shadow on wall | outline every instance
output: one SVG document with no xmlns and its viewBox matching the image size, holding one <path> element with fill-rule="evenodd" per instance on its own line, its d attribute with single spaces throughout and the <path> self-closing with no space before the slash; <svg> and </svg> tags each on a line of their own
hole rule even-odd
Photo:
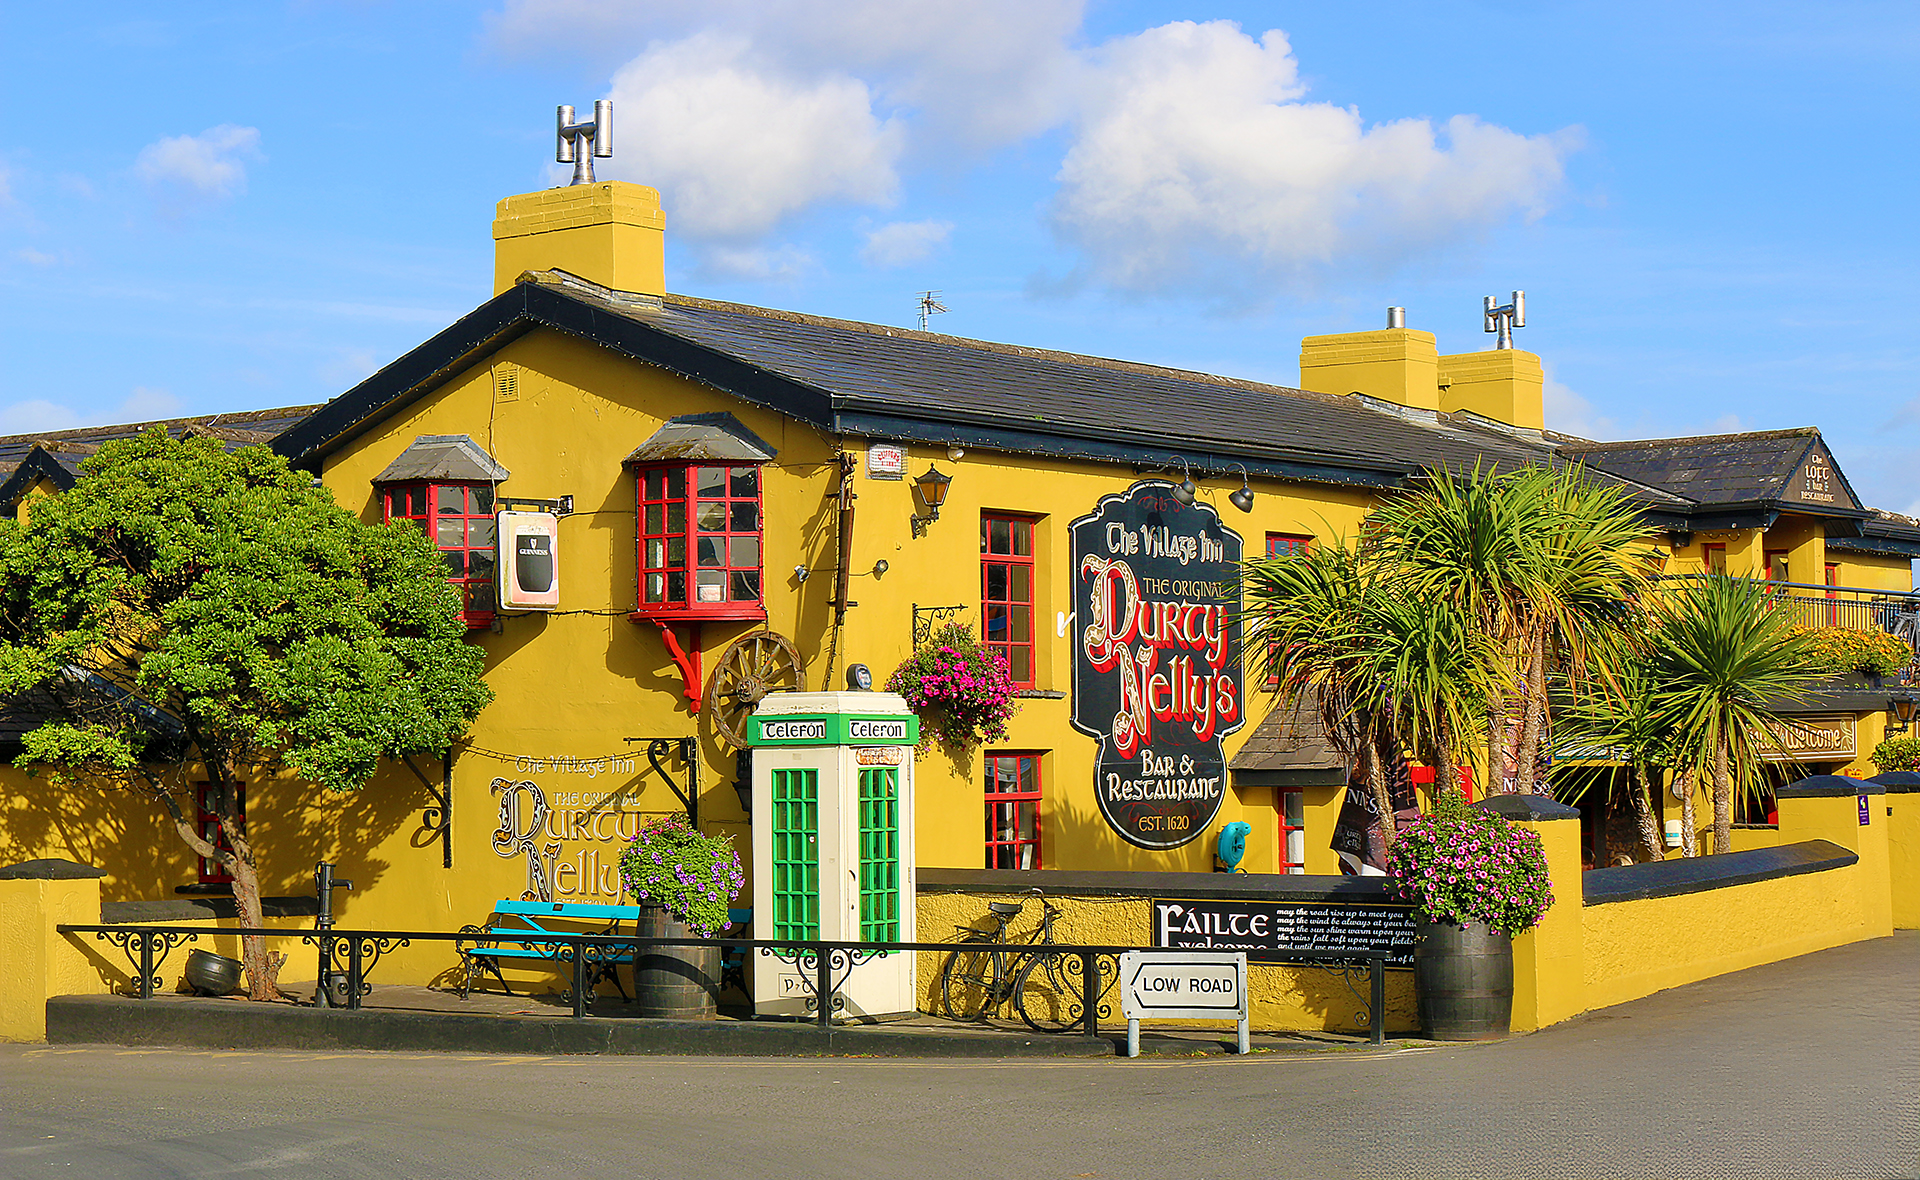
<svg viewBox="0 0 1920 1180">
<path fill-rule="evenodd" d="M 103 869 L 102 901 L 160 900 L 173 897 L 176 886 L 198 882 L 197 858 L 178 834 L 164 806 L 137 791 L 85 785 L 65 786 L 10 771 L 5 826 L 0 831 L 0 864 L 49 856 L 70 859 Z M 323 859 L 335 861 L 338 873 L 363 890 L 378 881 L 392 866 L 371 851 L 411 823 L 416 830 L 411 840 L 425 855 L 437 838 L 421 824 L 421 811 L 430 803 L 424 787 L 405 767 L 388 767 L 357 794 L 334 795 L 287 777 L 248 786 L 247 826 L 255 842 L 263 896 L 311 896 L 313 865 Z M 421 768 L 436 777 L 440 764 L 434 759 Z M 194 815 L 193 799 L 182 799 L 183 813 Z"/>
</svg>

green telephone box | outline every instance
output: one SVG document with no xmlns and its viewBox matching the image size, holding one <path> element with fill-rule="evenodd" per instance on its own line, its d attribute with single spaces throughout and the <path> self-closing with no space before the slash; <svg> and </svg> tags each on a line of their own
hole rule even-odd
<svg viewBox="0 0 1920 1180">
<path fill-rule="evenodd" d="M 918 740 L 918 720 L 899 695 L 881 692 L 787 692 L 766 696 L 749 720 L 749 741 L 753 748 L 754 935 L 758 938 L 877 942 L 916 940 L 913 838 L 913 748 Z M 840 1018 L 875 1020 L 916 1011 L 914 955 L 897 951 L 833 971 Z M 757 1015 L 814 1015 L 816 978 L 810 964 L 763 949 L 751 956 L 750 987 Z"/>
</svg>

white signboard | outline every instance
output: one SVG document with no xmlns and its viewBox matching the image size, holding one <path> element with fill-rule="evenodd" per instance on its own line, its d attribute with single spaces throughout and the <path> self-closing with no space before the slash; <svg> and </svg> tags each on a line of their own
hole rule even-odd
<svg viewBox="0 0 1920 1180">
<path fill-rule="evenodd" d="M 1230 1019 L 1238 1022 L 1239 1052 L 1249 1052 L 1247 960 L 1246 952 L 1128 951 L 1120 957 L 1121 1010 L 1129 1025 L 1129 1056 L 1137 1056 L 1139 1021 L 1144 1018 L 1191 1019 Z"/>
<path fill-rule="evenodd" d="M 552 513 L 503 511 L 496 515 L 498 601 L 503 610 L 551 610 L 559 604 L 557 536 L 558 516 Z"/>
<path fill-rule="evenodd" d="M 872 479 L 901 480 L 905 476 L 907 456 L 905 447 L 899 444 L 879 442 L 869 444 L 867 455 L 867 476 Z"/>
</svg>

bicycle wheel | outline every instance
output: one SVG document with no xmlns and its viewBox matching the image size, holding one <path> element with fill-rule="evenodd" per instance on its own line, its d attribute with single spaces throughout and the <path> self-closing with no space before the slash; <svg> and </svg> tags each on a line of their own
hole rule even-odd
<svg viewBox="0 0 1920 1180">
<path fill-rule="evenodd" d="M 963 946 L 950 952 L 944 961 L 940 973 L 940 990 L 943 1015 L 948 1019 L 958 1021 L 979 1021 L 993 1007 L 997 1006 L 994 983 L 995 969 L 994 953 L 986 949 L 974 949 Z"/>
<path fill-rule="evenodd" d="M 1082 1016 L 1080 983 L 1077 973 L 1069 973 L 1069 960 L 1078 957 L 1052 952 L 1040 952 L 1029 957 L 1017 976 L 1014 991 L 1015 1005 L 1023 1020 L 1037 1032 L 1063 1032 L 1078 1024 Z"/>
</svg>

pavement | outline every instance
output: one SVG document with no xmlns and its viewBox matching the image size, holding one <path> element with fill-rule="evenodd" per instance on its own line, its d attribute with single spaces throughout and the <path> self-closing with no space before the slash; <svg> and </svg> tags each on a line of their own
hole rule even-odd
<svg viewBox="0 0 1920 1180">
<path fill-rule="evenodd" d="M 57 1175 L 100 1177 L 602 1177 L 847 1177 L 1239 1180 L 1256 1177 L 1914 1177 L 1920 1174 L 1920 934 L 1904 932 L 1674 989 L 1499 1043 L 1448 1047 L 1413 1044 L 1230 1056 L 924 1059 L 699 1057 L 133 1048 L 96 1045 L 0 1046 L 0 1180 Z"/>
<path fill-rule="evenodd" d="M 1102 1057 L 1125 1052 L 1125 1026 L 1102 1027 L 1101 1036 L 1036 1033 L 1018 1020 L 960 1024 L 922 1013 L 877 1024 L 840 1024 L 824 1030 L 809 1022 L 749 1019 L 729 1008 L 712 1021 L 640 1019 L 618 998 L 597 997 L 584 1021 L 573 1020 L 569 1003 L 554 995 L 517 995 L 475 990 L 466 1000 L 450 990 L 411 986 L 376 986 L 359 1010 L 325 1010 L 294 1003 L 256 1004 L 241 998 L 161 994 L 145 1001 L 123 996 L 60 996 L 48 1005 L 48 1042 L 239 1049 L 299 1048 L 496 1053 L 655 1055 L 710 1054 L 747 1056 Z M 1194 1056 L 1234 1052 L 1234 1032 L 1175 1027 L 1142 1031 L 1141 1055 Z M 1253 1034 L 1250 1047 L 1257 1053 L 1320 1053 L 1369 1045 L 1365 1037 L 1319 1032 Z M 295 981 L 284 986 L 293 995 L 311 995 L 315 985 Z"/>
</svg>

